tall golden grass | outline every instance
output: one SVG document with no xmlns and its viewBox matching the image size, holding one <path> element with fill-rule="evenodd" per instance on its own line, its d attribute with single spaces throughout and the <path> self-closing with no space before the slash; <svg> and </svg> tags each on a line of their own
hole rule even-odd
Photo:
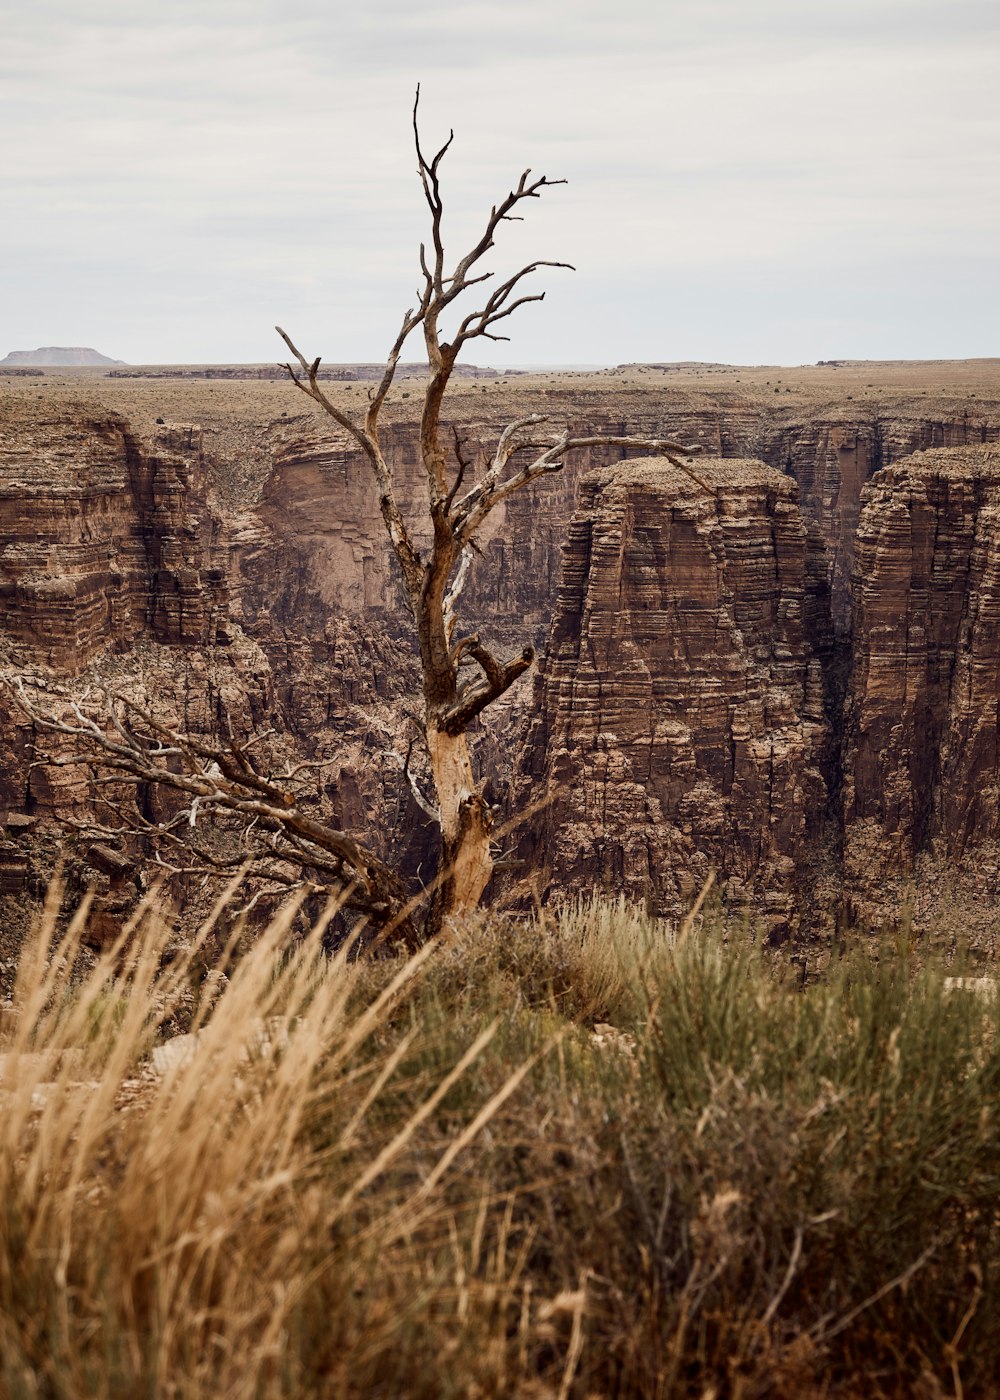
<svg viewBox="0 0 1000 1400">
<path fill-rule="evenodd" d="M 1000 1069 L 997 1001 L 946 985 L 945 968 L 912 966 L 906 948 L 853 952 L 821 982 L 804 987 L 746 939 L 724 946 L 710 923 L 674 938 L 635 908 L 593 903 L 527 923 L 480 916 L 417 954 L 364 963 L 322 950 L 331 908 L 306 938 L 294 937 L 295 907 L 284 909 L 248 952 L 203 975 L 211 919 L 188 951 L 167 961 L 168 928 L 152 898 L 114 948 L 82 975 L 77 954 L 88 911 L 62 929 L 55 890 L 0 1023 L 0 1394 L 12 1397 L 578 1396 L 991 1394 L 1000 1368 Z M 190 1035 L 168 1039 L 182 1006 Z"/>
</svg>

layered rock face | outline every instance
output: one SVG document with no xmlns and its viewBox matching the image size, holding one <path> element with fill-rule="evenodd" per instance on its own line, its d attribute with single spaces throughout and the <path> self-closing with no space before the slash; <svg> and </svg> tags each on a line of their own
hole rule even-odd
<svg viewBox="0 0 1000 1400">
<path fill-rule="evenodd" d="M 0 423 L 0 732 L 4 741 L 0 780 L 0 889 L 18 898 L 33 885 L 33 869 L 52 869 L 54 832 L 93 819 L 116 828 L 122 819 L 98 799 L 123 793 L 95 788 L 86 766 L 53 763 L 74 753 L 72 738 L 38 729 L 18 707 L 6 682 L 20 676 L 59 705 L 95 684 L 134 699 L 167 723 L 218 743 L 268 730 L 279 768 L 289 758 L 329 759 L 316 783 L 330 819 L 357 832 L 392 837 L 392 853 L 405 867 L 418 865 L 423 850 L 411 850 L 420 825 L 393 754 L 402 697 L 413 689 L 411 650 L 383 637 L 352 608 L 346 613 L 328 598 L 313 599 L 310 586 L 258 515 L 224 510 L 214 490 L 200 428 L 161 422 L 141 437 L 126 420 L 72 402 L 57 412 L 6 408 Z M 102 845 L 85 842 L 74 851 L 72 874 L 84 889 L 93 883 L 102 897 L 100 916 L 114 932 L 118 912 L 116 880 L 134 895 L 142 853 L 134 842 L 118 842 L 121 870 L 109 874 Z M 156 819 L 170 799 L 151 792 L 139 795 L 147 818 Z"/>
<path fill-rule="evenodd" d="M 563 574 L 546 663 L 535 685 L 534 720 L 517 779 L 521 799 L 545 803 L 525 842 L 525 855 L 541 861 L 543 882 L 566 889 L 600 886 L 646 900 L 663 913 L 679 913 L 711 870 L 717 870 L 733 906 L 765 901 L 774 920 L 788 921 L 802 883 L 809 880 L 808 856 L 821 834 L 828 797 L 832 735 L 824 706 L 831 628 L 821 548 L 802 523 L 794 483 L 757 460 L 696 460 L 701 484 L 662 460 L 643 460 L 586 475 L 565 549 Z"/>
<path fill-rule="evenodd" d="M 464 596 L 464 615 L 502 650 L 545 641 L 556 610 L 554 654 L 536 688 L 537 714 L 519 779 L 526 802 L 569 784 L 532 836 L 554 886 L 625 888 L 667 911 L 681 908 L 708 868 L 719 868 L 730 904 L 753 903 L 788 923 L 791 900 L 806 908 L 813 866 L 845 849 L 850 888 L 869 902 L 932 855 L 994 871 L 996 706 L 990 615 L 995 463 L 987 450 L 955 445 L 997 441 L 998 405 L 846 403 L 784 409 L 706 394 L 583 394 L 543 388 L 492 405 L 480 388 L 455 402 L 462 450 L 480 463 L 506 422 L 532 410 L 550 410 L 553 430 L 678 437 L 726 460 L 693 463 L 708 491 L 648 463 L 622 463 L 620 449 L 592 449 L 491 517 Z M 407 624 L 367 465 L 349 438 L 297 406 L 278 419 L 274 384 L 258 418 L 230 432 L 223 414 L 205 414 L 205 430 L 152 422 L 163 387 L 150 387 L 146 423 L 86 400 L 55 408 L 30 385 L 0 403 L 0 641 L 13 644 L 18 667 L 51 667 L 51 677 L 81 688 L 92 677 L 134 689 L 200 734 L 274 727 L 298 751 L 331 759 L 321 793 L 334 820 L 375 840 L 400 833 L 406 864 L 417 870 L 425 837 L 393 751 L 405 746 L 403 704 L 417 682 Z M 0 696 L 0 814 L 11 823 L 81 817 L 93 798 L 78 769 L 31 766 L 37 736 Z M 415 415 L 397 403 L 382 435 L 405 513 L 416 522 L 424 486 L 417 459 Z M 531 681 L 507 698 L 504 739 L 480 741 L 480 761 L 502 789 Z M 827 585 L 843 660 L 855 611 L 853 678 L 842 718 Z M 23 839 L 16 831 L 0 854 L 0 882 L 20 879 Z M 580 487 L 561 591 L 561 551 Z M 918 447 L 953 448 L 908 459 Z"/>
<path fill-rule="evenodd" d="M 730 910 L 751 905 L 774 925 L 817 924 L 841 906 L 865 926 L 891 921 L 908 905 L 921 928 L 946 927 L 958 908 L 969 928 L 993 937 L 1000 890 L 1000 451 L 989 446 L 928 450 L 881 469 L 863 490 L 850 601 L 853 625 L 843 674 L 844 642 L 835 645 L 822 546 L 801 519 L 792 482 L 757 463 L 694 461 L 710 495 L 668 467 L 636 462 L 585 477 L 564 555 L 563 580 L 519 779 L 519 800 L 548 802 L 523 844 L 549 891 L 569 892 L 589 883 L 642 896 L 667 913 L 677 913 L 710 869 L 717 871 Z"/>
<path fill-rule="evenodd" d="M 926 448 L 983 444 L 1000 440 L 1000 420 L 989 408 L 977 414 L 925 415 L 913 411 L 892 413 L 842 410 L 811 414 L 795 422 L 772 422 L 761 430 L 758 452 L 765 461 L 794 477 L 800 486 L 800 501 L 804 515 L 818 526 L 825 542 L 835 624 L 842 633 L 849 631 L 855 543 L 859 521 L 863 488 L 876 472 L 913 453 Z"/>
<path fill-rule="evenodd" d="M 4 528 L 0 557 L 0 595 L 6 635 L 29 643 L 39 657 L 64 670 L 77 670 L 99 651 L 125 647 L 148 630 L 156 639 L 204 645 L 215 641 L 218 621 L 225 612 L 226 570 L 217 527 L 208 510 L 206 469 L 198 430 L 164 425 L 147 448 L 131 439 L 126 424 L 112 417 L 98 419 L 82 407 L 64 413 L 6 415 L 0 428 L 0 452 L 4 467 L 0 485 L 0 513 Z"/>
<path fill-rule="evenodd" d="M 864 486 L 874 473 L 911 453 L 928 447 L 986 443 L 1000 441 L 1000 412 L 985 404 L 979 412 L 923 413 L 912 407 L 887 411 L 881 406 L 821 407 L 806 414 L 756 409 L 745 405 L 705 406 L 665 396 L 659 403 L 626 401 L 618 414 L 600 400 L 583 415 L 573 394 L 552 392 L 533 406 L 551 411 L 553 424 L 583 435 L 669 437 L 699 445 L 705 453 L 728 458 L 757 458 L 798 482 L 801 510 L 823 538 L 835 627 L 844 635 L 849 631 L 854 547 Z M 329 607 L 359 616 L 378 616 L 381 626 L 398 630 L 402 604 L 392 560 L 379 530 L 370 529 L 379 510 L 367 463 L 349 436 L 331 425 L 306 420 L 276 430 L 272 471 L 259 512 L 272 547 L 260 556 L 257 572 L 271 580 L 262 595 L 264 604 L 297 615 L 312 607 L 317 626 Z M 619 448 L 594 448 L 571 455 L 562 472 L 511 498 L 490 519 L 465 591 L 467 613 L 509 645 L 526 630 L 538 644 L 544 642 L 559 583 L 562 547 L 581 478 L 596 467 L 626 458 Z M 420 502 L 424 487 L 418 460 L 416 424 L 401 418 L 387 425 L 382 442 L 397 481 L 401 505 L 421 537 Z M 469 409 L 458 425 L 465 452 L 480 464 L 493 447 L 505 422 L 475 415 Z M 295 559 L 292 570 L 274 567 L 279 560 Z"/>
<path fill-rule="evenodd" d="M 852 665 L 844 723 L 844 808 L 846 872 L 851 886 L 871 896 L 882 887 L 910 878 L 921 855 L 958 870 L 965 864 L 974 870 L 983 896 L 996 897 L 998 879 L 997 846 L 1000 841 L 1000 450 L 987 448 L 921 452 L 878 474 L 866 488 L 857 539 Z"/>
</svg>

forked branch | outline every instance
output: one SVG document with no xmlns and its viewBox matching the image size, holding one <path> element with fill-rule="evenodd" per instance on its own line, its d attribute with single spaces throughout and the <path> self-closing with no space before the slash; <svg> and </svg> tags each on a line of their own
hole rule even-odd
<svg viewBox="0 0 1000 1400">
<path fill-rule="evenodd" d="M 100 715 L 113 717 L 110 734 L 77 702 L 69 701 L 63 716 L 33 699 L 20 679 L 13 688 L 14 701 L 41 731 L 71 739 L 69 752 L 40 753 L 36 762 L 58 767 L 78 765 L 94 766 L 121 782 L 147 784 L 175 790 L 188 800 L 183 816 L 192 829 L 202 819 L 227 814 L 237 819 L 246 834 L 255 831 L 268 839 L 273 858 L 316 870 L 334 882 L 349 906 L 369 916 L 381 927 L 397 917 L 405 904 L 404 892 L 394 872 L 354 837 L 309 814 L 304 804 L 303 773 L 314 771 L 316 764 L 288 766 L 280 779 L 259 773 L 248 762 L 245 746 L 235 752 L 165 725 L 128 696 L 101 692 Z M 419 941 L 408 918 L 400 918 L 397 934 L 407 942 Z M 157 825 L 157 836 L 179 827 L 177 820 Z M 134 825 L 132 834 L 149 834 L 149 822 Z"/>
<path fill-rule="evenodd" d="M 567 430 L 548 445 L 531 444 L 543 450 L 506 478 L 503 474 L 513 455 L 527 445 L 518 438 L 525 428 L 545 420 L 541 415 L 533 415 L 508 426 L 502 435 L 493 462 L 482 480 L 456 503 L 453 513 L 453 528 L 456 541 L 460 548 L 475 536 L 492 510 L 508 497 L 542 476 L 563 469 L 565 455 L 572 451 L 598 446 L 642 450 L 662 456 L 707 494 L 714 495 L 714 490 L 684 459 L 701 451 L 699 444 L 686 445 L 670 440 L 623 436 L 572 437 Z"/>
</svg>

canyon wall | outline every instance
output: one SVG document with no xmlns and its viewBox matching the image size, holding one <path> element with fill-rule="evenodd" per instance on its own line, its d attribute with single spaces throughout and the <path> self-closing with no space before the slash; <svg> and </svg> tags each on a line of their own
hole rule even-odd
<svg viewBox="0 0 1000 1400">
<path fill-rule="evenodd" d="M 423 853 L 394 749 L 402 699 L 413 692 L 411 649 L 380 634 L 354 610 L 305 610 L 298 619 L 293 561 L 279 558 L 260 518 L 222 508 L 198 428 L 161 422 L 141 436 L 116 415 L 95 415 L 92 405 L 71 402 L 59 411 L 4 412 L 0 429 L 0 681 L 22 677 L 58 709 L 90 687 L 126 695 L 167 723 L 213 741 L 230 735 L 243 743 L 255 732 L 273 730 L 272 756 L 328 759 L 316 788 L 332 821 L 363 833 L 386 834 L 386 851 L 410 869 Z M 86 766 L 60 764 L 75 751 L 72 738 L 41 730 L 17 705 L 11 688 L 0 683 L 0 892 L 17 897 L 52 871 L 59 830 L 73 838 L 69 877 L 83 888 L 93 883 L 104 901 L 94 927 L 136 898 L 141 851 L 135 841 L 113 836 L 122 816 L 101 802 L 122 792 L 95 787 Z M 168 799 L 140 791 L 140 804 L 148 819 L 158 820 Z M 74 838 L 76 828 L 95 819 L 110 832 L 99 840 Z"/>
<path fill-rule="evenodd" d="M 672 437 L 699 446 L 706 456 L 756 458 L 798 482 L 800 508 L 823 542 L 834 625 L 842 636 L 849 632 L 854 548 L 864 486 L 877 471 L 920 449 L 1000 442 L 1000 405 L 925 411 L 918 405 L 813 406 L 808 412 L 754 408 L 739 403 L 716 406 L 688 404 L 666 396 L 654 405 L 629 404 L 627 411 L 615 415 L 603 404 L 581 419 L 579 406 L 568 393 L 554 404 L 556 422 L 567 422 L 573 431 L 644 437 Z M 467 592 L 468 607 L 512 638 L 519 623 L 526 624 L 537 640 L 543 639 L 558 587 L 562 546 L 576 500 L 579 481 L 590 469 L 630 455 L 619 449 L 594 448 L 570 458 L 561 474 L 512 499 L 493 522 L 483 556 L 475 565 Z M 406 435 L 400 433 L 394 443 L 396 459 L 405 474 L 416 469 Z M 487 445 L 495 440 L 500 424 L 469 424 L 471 440 Z"/>
<path fill-rule="evenodd" d="M 207 510 L 208 483 L 199 430 L 187 426 L 161 427 L 144 450 L 131 437 L 126 423 L 80 405 L 58 414 L 33 411 L 5 415 L 0 428 L 0 518 L 4 527 L 0 552 L 0 596 L 4 634 L 30 645 L 38 657 L 61 669 L 75 670 L 99 652 L 125 648 L 146 632 L 161 641 L 206 645 L 215 643 L 217 624 L 226 611 L 227 570 L 224 554 L 218 547 L 218 523 Z"/>
<path fill-rule="evenodd" d="M 807 411 L 685 401 L 684 396 L 625 398 L 618 408 L 607 394 L 581 405 L 581 394 L 550 390 L 525 405 L 511 399 L 503 416 L 480 416 L 466 403 L 456 421 L 465 451 L 482 464 L 508 419 L 532 407 L 549 412 L 553 428 L 608 436 L 669 437 L 697 445 L 709 456 L 759 459 L 798 482 L 800 507 L 823 540 L 835 627 L 844 635 L 849 629 L 853 555 L 863 487 L 876 471 L 919 449 L 1000 441 L 1000 405 L 925 411 L 917 405 L 814 406 Z M 297 615 L 311 607 L 318 621 L 330 607 L 368 617 L 376 615 L 389 630 L 399 627 L 402 603 L 393 562 L 381 534 L 368 528 L 379 513 L 367 463 L 350 437 L 335 427 L 306 419 L 276 429 L 272 471 L 259 509 L 272 548 L 260 570 L 272 583 L 263 591 L 269 603 Z M 562 546 L 581 478 L 590 470 L 629 456 L 620 448 L 593 448 L 571 455 L 562 472 L 511 498 L 490 520 L 465 591 L 465 611 L 497 639 L 513 646 L 527 631 L 536 644 L 543 644 L 559 582 Z M 387 425 L 382 444 L 397 481 L 404 514 L 417 522 L 423 485 L 415 423 L 399 418 Z M 274 600 L 275 560 L 281 557 L 297 560 Z"/>
<path fill-rule="evenodd" d="M 712 869 L 729 912 L 752 910 L 772 931 L 832 927 L 837 913 L 871 927 L 895 919 L 906 906 L 922 928 L 954 921 L 957 908 L 967 929 L 995 937 L 1000 889 L 1000 452 L 990 446 L 919 452 L 879 471 L 862 492 L 850 599 L 853 624 L 846 672 L 843 641 L 836 645 L 822 545 L 802 521 L 793 483 L 759 463 L 693 460 L 711 495 L 669 468 L 636 462 L 585 477 L 564 551 L 563 579 L 515 788 L 521 806 L 545 802 L 521 844 L 543 896 L 572 893 L 588 882 L 645 899 L 663 913 L 676 915 Z"/>
<path fill-rule="evenodd" d="M 843 804 L 847 885 L 871 900 L 884 891 L 895 897 L 918 870 L 924 884 L 945 872 L 968 872 L 984 901 L 997 902 L 1000 831 L 1000 452 L 991 447 L 920 452 L 879 473 L 866 488 L 857 539 L 852 663 L 843 723 Z"/>
<path fill-rule="evenodd" d="M 833 738 L 827 714 L 832 631 L 821 544 L 802 522 L 793 481 L 756 460 L 694 460 L 699 480 L 656 458 L 590 473 L 580 483 L 579 504 L 564 551 L 563 576 L 545 663 L 536 681 L 531 729 L 516 779 L 520 805 L 543 802 L 521 851 L 539 873 L 540 893 L 598 886 L 644 899 L 658 912 L 679 915 L 711 871 L 719 871 L 732 908 L 765 908 L 773 925 L 793 924 L 824 831 Z"/>
<path fill-rule="evenodd" d="M 526 713 L 537 706 L 519 781 L 555 791 L 570 774 L 578 810 L 562 795 L 533 851 L 547 860 L 553 887 L 592 877 L 677 909 L 710 866 L 718 866 L 731 905 L 766 908 L 772 925 L 791 927 L 819 880 L 829 905 L 829 869 L 843 869 L 863 916 L 934 858 L 942 870 L 975 861 L 993 879 L 996 799 L 989 567 L 995 468 L 988 447 L 1000 430 L 1000 404 L 908 401 L 771 405 L 727 395 L 499 388 L 458 397 L 454 419 L 465 451 L 481 462 L 505 422 L 530 410 L 548 410 L 553 430 L 676 437 L 702 445 L 710 492 L 683 492 L 648 465 L 623 464 L 620 449 L 591 449 L 495 513 L 466 589 L 464 614 L 502 649 L 546 641 L 555 612 L 554 652 L 534 691 L 527 678 L 499 709 L 501 736 L 476 735 L 481 761 L 502 793 Z M 95 395 L 54 405 L 31 386 L 0 404 L 0 644 L 8 667 L 79 688 L 95 679 L 145 698 L 206 736 L 273 727 L 291 750 L 329 759 L 320 796 L 334 820 L 380 842 L 415 872 L 427 837 L 399 768 L 408 730 L 402 707 L 417 682 L 411 643 L 367 465 L 350 440 L 315 414 L 274 410 L 234 427 L 215 410 L 200 428 L 110 411 Z M 80 770 L 33 764 L 37 733 L 1 698 L 0 810 L 9 831 L 0 853 L 0 887 L 19 863 L 25 827 L 84 815 L 94 799 Z M 413 411 L 396 403 L 383 435 L 404 511 L 416 521 L 422 488 Z M 857 613 L 850 683 L 844 674 L 853 607 Z"/>
<path fill-rule="evenodd" d="M 939 446 L 947 447 L 982 444 L 1000 441 L 1000 416 L 990 404 L 972 413 L 968 408 L 950 413 L 923 413 L 913 405 L 889 411 L 861 407 L 819 412 L 768 425 L 761 433 L 758 454 L 767 462 L 794 477 L 799 484 L 802 512 L 818 526 L 826 545 L 828 576 L 831 584 L 833 616 L 838 630 L 845 633 L 850 627 L 854 553 L 863 488 L 875 473 L 918 450 Z"/>
</svg>

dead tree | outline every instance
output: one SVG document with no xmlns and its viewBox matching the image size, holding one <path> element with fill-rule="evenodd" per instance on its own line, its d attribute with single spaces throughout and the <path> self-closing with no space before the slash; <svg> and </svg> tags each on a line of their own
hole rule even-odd
<svg viewBox="0 0 1000 1400">
<path fill-rule="evenodd" d="M 568 453 L 587 448 L 630 448 L 661 454 L 698 481 L 684 458 L 698 449 L 667 440 L 622 436 L 578 436 L 550 429 L 546 415 L 531 414 L 505 426 L 478 476 L 458 444 L 449 452 L 442 406 L 456 362 L 470 342 L 507 340 L 498 328 L 521 307 L 544 299 L 544 292 L 526 292 L 522 285 L 541 268 L 567 268 L 570 264 L 535 260 L 498 283 L 482 264 L 504 222 L 521 219 L 521 207 L 561 181 L 524 172 L 514 189 L 491 209 L 477 243 L 451 265 L 443 243 L 444 204 L 439 174 L 454 133 L 429 160 L 422 149 L 418 125 L 419 88 L 412 123 L 418 170 L 430 219 L 430 239 L 419 248 L 421 281 L 415 306 L 406 312 L 362 421 L 356 421 L 330 399 L 319 383 L 320 357 L 309 361 L 285 331 L 277 328 L 295 360 L 285 366 L 296 386 L 357 442 L 373 474 L 382 521 L 401 574 L 404 596 L 414 624 L 422 676 L 422 707 L 417 720 L 427 759 L 430 789 L 422 792 L 407 759 L 404 767 L 414 797 L 440 830 L 437 874 L 427 909 L 418 925 L 397 874 L 354 836 L 329 825 L 309 806 L 299 780 L 305 765 L 264 772 L 245 743 L 212 744 L 165 724 L 124 695 L 99 697 L 88 706 L 67 696 L 59 710 L 22 685 L 15 690 L 19 705 L 59 743 L 43 760 L 54 764 L 89 763 L 111 783 L 169 787 L 183 796 L 172 822 L 148 822 L 144 832 L 164 867 L 190 874 L 244 861 L 266 888 L 285 888 L 311 880 L 336 890 L 375 927 L 411 944 L 439 928 L 446 917 L 477 907 L 494 871 L 493 818 L 473 769 L 467 736 L 472 723 L 528 670 L 535 657 L 530 645 L 506 660 L 493 654 L 477 634 L 459 625 L 458 607 L 479 533 L 492 511 L 517 492 L 562 467 Z M 404 345 L 419 330 L 428 360 L 419 429 L 419 452 L 426 488 L 424 531 L 432 540 L 427 551 L 419 549 L 399 507 L 393 476 L 380 442 L 380 420 Z M 191 836 L 199 822 L 234 821 L 240 834 L 235 850 L 223 857 Z M 105 838 L 136 833 L 135 822 L 124 815 L 120 825 L 102 828 Z M 476 286 L 483 290 L 477 309 L 460 311 L 454 304 Z M 441 322 L 451 312 L 455 328 L 446 335 Z M 175 857 L 162 855 L 164 843 L 176 843 Z"/>
<path fill-rule="evenodd" d="M 329 824 L 314 808 L 315 777 L 326 761 L 284 762 L 276 772 L 255 749 L 269 731 L 241 744 L 231 737 L 221 746 L 164 723 L 129 696 L 92 686 L 80 696 L 18 677 L 10 684 L 16 703 L 42 733 L 51 736 L 51 747 L 36 744 L 36 764 L 60 767 L 82 765 L 92 770 L 98 795 L 95 818 L 67 823 L 89 836 L 117 843 L 144 840 L 154 865 L 166 876 L 229 876 L 240 869 L 256 889 L 249 901 L 309 888 L 338 893 L 344 906 L 362 916 L 373 932 L 415 948 L 422 939 L 411 901 L 397 873 L 356 837 Z M 144 819 L 137 798 L 140 790 L 165 788 L 177 795 L 170 818 Z"/>
<path fill-rule="evenodd" d="M 542 476 L 561 470 L 568 452 L 591 447 L 627 447 L 663 454 L 687 473 L 691 469 L 679 458 L 697 450 L 672 441 L 546 433 L 547 416 L 535 413 L 509 424 L 500 434 L 492 457 L 478 481 L 467 482 L 468 464 L 460 452 L 448 453 L 442 413 L 449 382 L 460 353 L 474 340 L 504 341 L 496 328 L 521 307 L 544 299 L 544 292 L 525 293 L 523 282 L 541 268 L 570 268 L 566 263 L 535 260 L 500 282 L 480 267 L 504 221 L 520 220 L 520 207 L 562 181 L 523 172 L 515 188 L 491 209 L 478 242 L 452 265 L 446 257 L 443 239 L 444 204 L 439 174 L 454 133 L 429 160 L 422 147 L 418 123 L 419 88 L 412 123 L 419 175 L 430 218 L 430 240 L 419 249 L 421 278 L 416 305 L 406 312 L 362 421 L 354 420 L 329 398 L 319 383 L 320 356 L 310 362 L 284 330 L 277 328 L 295 360 L 286 366 L 293 382 L 358 443 L 373 473 L 383 523 L 401 573 L 406 602 L 414 622 L 422 672 L 422 737 L 426 750 L 433 792 L 418 799 L 440 827 L 439 879 L 429 922 L 437 927 L 444 917 L 477 906 L 493 874 L 492 816 L 473 771 L 467 738 L 468 727 L 531 666 L 535 653 L 530 645 L 508 660 L 493 655 L 476 632 L 465 632 L 458 624 L 457 606 L 465 583 L 476 536 L 495 507 Z M 427 557 L 417 548 L 397 502 L 393 476 L 380 444 L 380 419 L 405 342 L 418 330 L 422 333 L 428 370 L 420 416 L 419 450 L 426 486 L 426 512 L 432 540 Z M 454 312 L 457 323 L 446 339 L 441 319 L 470 288 L 492 284 L 476 309 Z M 474 663 L 474 675 L 466 680 L 465 658 Z"/>
</svg>

